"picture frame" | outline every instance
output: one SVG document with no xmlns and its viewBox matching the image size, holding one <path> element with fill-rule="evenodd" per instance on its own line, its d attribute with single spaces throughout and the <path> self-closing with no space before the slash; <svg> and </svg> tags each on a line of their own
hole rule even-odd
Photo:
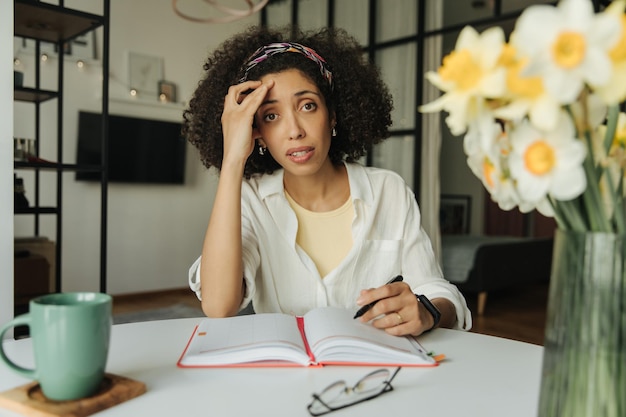
<svg viewBox="0 0 626 417">
<path fill-rule="evenodd" d="M 163 59 L 160 57 L 152 56 L 133 52 L 129 52 L 128 58 L 129 70 L 129 87 L 134 90 L 140 95 L 152 96 L 157 97 L 159 89 L 159 83 L 163 78 Z"/>
<path fill-rule="evenodd" d="M 160 80 L 158 83 L 159 100 L 163 102 L 168 102 L 173 103 L 177 101 L 177 87 L 175 83 L 164 80 Z"/>
<path fill-rule="evenodd" d="M 90 60 L 99 60 L 96 39 L 96 31 L 92 31 L 88 33 L 75 38 L 69 42 L 69 52 L 67 55 L 73 58 L 79 59 L 84 58 Z"/>
<path fill-rule="evenodd" d="M 439 211 L 440 229 L 442 235 L 448 235 L 453 234 L 457 235 L 462 234 L 469 234 L 470 226 L 471 196 L 467 195 L 457 195 L 445 194 L 440 196 L 440 207 Z"/>
</svg>

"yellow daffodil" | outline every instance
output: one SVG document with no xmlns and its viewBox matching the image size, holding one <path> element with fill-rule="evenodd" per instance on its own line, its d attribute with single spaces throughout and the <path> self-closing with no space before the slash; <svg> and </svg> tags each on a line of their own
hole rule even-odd
<svg viewBox="0 0 626 417">
<path fill-rule="evenodd" d="M 506 104 L 493 110 L 494 116 L 501 119 L 519 121 L 527 115 L 533 125 L 542 130 L 551 130 L 556 126 L 561 107 L 560 103 L 546 91 L 541 78 L 537 76 L 522 76 L 521 72 L 527 63 L 527 58 L 520 56 L 511 44 L 506 44 L 498 63 L 506 69 Z"/>
<path fill-rule="evenodd" d="M 465 132 L 469 123 L 482 115 L 487 109 L 484 102 L 486 98 L 500 97 L 504 93 L 505 83 L 505 72 L 503 68 L 496 65 L 502 48 L 504 44 L 504 35 L 501 28 L 491 28 L 480 34 L 471 27 L 467 26 L 461 31 L 454 50 L 443 59 L 443 64 L 437 72 L 431 71 L 426 74 L 426 78 L 445 94 L 436 100 L 420 107 L 420 111 L 425 112 L 445 111 L 450 114 L 446 119 L 447 124 L 453 134 L 459 135 Z"/>
</svg>

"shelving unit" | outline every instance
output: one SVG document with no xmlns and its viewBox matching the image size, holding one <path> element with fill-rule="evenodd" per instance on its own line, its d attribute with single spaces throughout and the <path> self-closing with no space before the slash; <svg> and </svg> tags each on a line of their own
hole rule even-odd
<svg viewBox="0 0 626 417">
<path fill-rule="evenodd" d="M 39 158 L 41 103 L 53 100 L 57 100 L 57 130 L 56 135 L 57 161 L 14 161 L 14 170 L 30 170 L 34 172 L 34 202 L 31 207 L 14 210 L 15 215 L 33 215 L 35 236 L 39 236 L 39 215 L 56 215 L 56 227 L 55 278 L 54 287 L 56 292 L 61 290 L 62 277 L 61 273 L 63 240 L 62 232 L 63 220 L 63 173 L 70 171 L 95 171 L 101 173 L 100 274 L 100 292 L 106 292 L 106 263 L 108 183 L 108 85 L 109 63 L 109 22 L 110 0 L 102 0 L 102 16 L 76 10 L 65 7 L 63 0 L 58 0 L 58 5 L 32 0 L 14 0 L 14 36 L 22 38 L 35 40 L 35 87 L 14 87 L 14 100 L 33 104 L 35 108 L 35 157 Z M 84 166 L 63 163 L 63 138 L 64 44 L 99 27 L 103 27 L 102 58 L 102 107 L 103 127 L 102 160 L 99 166 Z M 58 91 L 52 91 L 40 88 L 41 78 L 39 57 L 41 41 L 55 44 L 58 52 Z M 39 198 L 40 190 L 40 174 L 47 171 L 56 172 L 56 204 L 51 207 L 40 206 Z M 19 306 L 16 301 L 16 313 L 24 307 L 22 298 Z"/>
<path fill-rule="evenodd" d="M 58 93 L 54 91 L 39 90 L 34 88 L 14 87 L 14 99 L 18 101 L 23 101 L 36 103 L 40 103 L 57 97 Z"/>
</svg>

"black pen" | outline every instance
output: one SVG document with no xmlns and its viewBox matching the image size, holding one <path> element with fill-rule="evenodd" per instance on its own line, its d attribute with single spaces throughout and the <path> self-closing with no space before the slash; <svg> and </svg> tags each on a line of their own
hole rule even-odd
<svg viewBox="0 0 626 417">
<path fill-rule="evenodd" d="M 354 319 L 356 319 L 360 317 L 373 307 L 379 300 L 376 300 L 360 308 L 356 313 L 354 317 Z M 391 284 L 391 283 L 403 281 L 403 277 L 402 275 L 398 275 L 386 283 L 385 285 Z"/>
</svg>

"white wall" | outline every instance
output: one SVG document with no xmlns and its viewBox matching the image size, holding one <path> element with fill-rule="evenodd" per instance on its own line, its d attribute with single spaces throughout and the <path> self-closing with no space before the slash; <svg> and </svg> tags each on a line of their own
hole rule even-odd
<svg viewBox="0 0 626 417">
<path fill-rule="evenodd" d="M 13 19 L 13 2 L 0 2 L 0 63 L 0 80 L 4 80 L 0 85 L 0 114 L 3 115 L 0 124 L 0 324 L 3 324 L 13 317 L 13 208 L 12 204 L 13 176 L 13 143 L 12 139 L 13 131 L 13 81 L 8 81 L 12 76 L 12 64 L 13 60 L 11 54 L 12 49 Z"/>
<path fill-rule="evenodd" d="M 108 291 L 115 294 L 185 287 L 187 268 L 199 253 L 215 190 L 216 177 L 200 165 L 195 149 L 188 148 L 186 184 L 182 186 L 150 186 L 111 184 L 109 190 L 108 267 Z M 180 121 L 183 106 L 150 104 L 126 101 L 128 84 L 127 56 L 130 51 L 164 58 L 164 78 L 177 84 L 179 99 L 185 101 L 189 99 L 199 81 L 203 63 L 208 53 L 229 36 L 258 21 L 258 14 L 236 23 L 207 25 L 188 22 L 173 13 L 170 0 L 111 0 L 111 69 L 110 94 L 113 99 L 110 104 L 110 112 Z M 95 184 L 74 181 L 72 172 L 64 175 L 63 280 L 62 291 L 97 290 L 99 275 L 99 241 L 100 191 Z M 0 110 L 9 121 L 14 108 L 14 127 L 9 123 L 0 123 L 0 128 L 7 140 L 0 143 L 0 215 L 2 230 L 0 237 L 0 317 L 9 304 L 2 297 L 12 293 L 12 246 L 10 229 L 13 209 L 5 203 L 13 199 L 3 198 L 12 188 L 10 163 L 3 162 L 11 151 L 9 136 L 34 137 L 32 104 L 16 103 L 7 111 L 9 94 L 1 94 Z M 74 162 L 78 110 L 100 110 L 100 61 L 88 62 L 87 67 L 79 71 L 69 59 L 65 65 L 64 162 Z M 473 202 L 471 227 L 473 234 L 482 231 L 482 190 L 479 182 L 466 183 L 468 178 L 474 179 L 467 168 L 461 148 L 461 139 L 453 137 L 455 150 L 448 152 L 445 137 L 442 149 L 442 193 L 472 194 Z M 57 160 L 54 140 L 56 133 L 56 101 L 43 104 L 42 157 Z M 54 173 L 42 177 L 42 204 L 54 205 L 55 185 Z M 65 0 L 66 6 L 97 14 L 101 14 L 101 0 Z M 16 216 L 14 225 L 16 237 L 33 235 L 32 216 Z M 8 43 L 13 41 L 11 25 L 0 22 L 2 54 L 8 53 Z M 45 87 L 56 88 L 55 59 L 43 68 Z M 54 216 L 43 216 L 41 234 L 55 239 Z M 27 84 L 33 82 L 33 55 L 22 57 Z M 28 172 L 20 171 L 20 175 L 25 177 L 27 197 L 33 199 L 32 177 L 28 178 Z M 9 2 L 2 2 L 2 20 L 13 14 Z M 2 71 L 0 79 L 7 80 L 11 73 Z M 10 82 L 3 82 L 2 88 L 10 87 Z M 98 38 L 102 38 L 102 30 L 97 30 Z M 187 8 L 195 2 L 185 2 Z"/>
<path fill-rule="evenodd" d="M 108 216 L 108 292 L 116 294 L 185 287 L 187 268 L 199 254 L 215 191 L 216 176 L 201 165 L 195 149 L 188 145 L 186 178 L 184 186 L 110 184 Z M 229 36 L 258 21 L 258 14 L 234 23 L 209 25 L 189 22 L 175 15 L 170 0 L 111 0 L 110 97 L 110 114 L 124 114 L 178 121 L 182 119 L 183 105 L 160 105 L 155 99 L 148 102 L 139 100 L 129 101 L 127 58 L 129 51 L 163 58 L 165 79 L 177 84 L 179 101 L 189 100 L 201 76 L 203 63 L 208 53 Z M 64 175 L 62 291 L 97 290 L 99 277 L 99 252 L 100 188 L 95 183 L 75 182 L 73 172 Z M 98 111 L 101 107 L 100 61 L 90 62 L 81 71 L 68 59 L 65 64 L 64 115 L 64 163 L 75 162 L 78 110 Z M 56 102 L 43 104 L 44 124 L 42 131 L 41 156 L 57 160 L 54 138 L 56 130 Z M 15 103 L 15 136 L 31 138 L 34 134 L 32 104 Z M 101 15 L 101 0 L 66 0 L 64 5 Z M 15 218 L 15 236 L 29 236 L 34 234 L 32 216 L 20 216 Z M 54 173 L 42 179 L 44 204 L 54 204 L 55 182 Z M 45 87 L 56 88 L 56 60 L 52 59 L 43 68 Z M 55 232 L 54 216 L 43 216 L 41 234 L 54 240 Z M 33 56 L 23 56 L 22 68 L 26 73 L 25 83 L 33 82 Z M 21 170 L 26 182 L 26 195 L 32 202 L 33 196 L 32 178 Z M 0 176 L 4 184 L 9 176 L 8 172 Z M 3 219 L 13 215 L 9 213 L 0 213 Z M 102 30 L 97 30 L 98 38 L 102 39 Z M 13 276 L 11 268 L 4 276 Z M 13 15 L 3 11 L 2 16 Z"/>
</svg>

